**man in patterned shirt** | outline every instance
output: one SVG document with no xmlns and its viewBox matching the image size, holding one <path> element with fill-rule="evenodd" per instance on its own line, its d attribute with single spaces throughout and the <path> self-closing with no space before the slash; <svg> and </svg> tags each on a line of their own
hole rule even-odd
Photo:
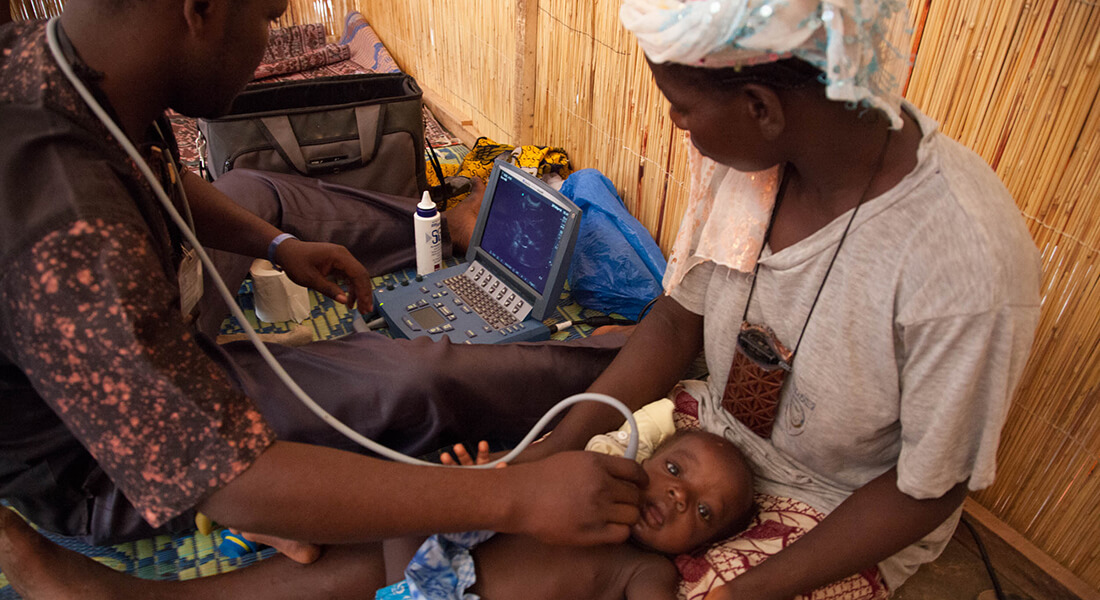
<svg viewBox="0 0 1100 600">
<path fill-rule="evenodd" d="M 47 529 L 102 543 L 185 526 L 197 508 L 226 526 L 333 546 L 314 564 L 290 571 L 279 561 L 243 571 L 258 581 L 280 581 L 279 593 L 301 598 L 344 582 L 356 591 L 373 584 L 371 569 L 340 570 L 357 583 L 327 578 L 347 557 L 376 556 L 375 540 L 399 534 L 488 528 L 533 534 L 552 542 L 588 544 L 623 540 L 637 516 L 639 469 L 628 461 L 577 453 L 542 464 L 479 472 L 411 467 L 294 441 L 319 433 L 283 402 L 287 396 L 247 349 L 218 347 L 193 331 L 179 308 L 180 233 L 157 204 L 152 187 L 65 77 L 47 45 L 45 22 L 0 26 L 0 252 L 0 415 L 0 496 Z M 173 177 L 183 181 L 199 238 L 220 249 L 261 257 L 281 231 L 240 208 L 196 175 L 177 171 L 163 111 L 169 107 L 196 117 L 222 113 L 252 74 L 266 43 L 268 24 L 285 10 L 285 0 L 70 0 L 57 30 L 63 56 L 171 192 Z M 315 398 L 362 396 L 361 420 L 373 417 L 387 430 L 365 432 L 393 444 L 409 433 L 424 443 L 446 434 L 448 413 L 467 411 L 467 420 L 491 420 L 460 401 L 482 394 L 503 400 L 538 393 L 560 399 L 561 387 L 549 373 L 536 391 L 529 380 L 508 381 L 503 350 L 389 341 L 378 347 L 375 335 L 278 352 L 293 375 L 313 374 Z M 366 269 L 340 246 L 289 239 L 275 248 L 274 257 L 294 279 L 350 305 L 370 296 Z M 434 389 L 456 369 L 473 367 L 485 374 L 481 387 L 456 379 L 454 389 Z M 409 364 L 427 356 L 445 363 L 425 362 L 422 376 L 410 376 Z M 338 273 L 351 282 L 347 293 L 325 279 Z M 582 377 L 593 377 L 603 363 L 576 366 Z M 366 361 L 378 364 L 368 377 L 360 370 Z M 502 420 L 521 421 L 518 408 Z M 414 444 L 399 449 L 425 451 Z"/>
</svg>

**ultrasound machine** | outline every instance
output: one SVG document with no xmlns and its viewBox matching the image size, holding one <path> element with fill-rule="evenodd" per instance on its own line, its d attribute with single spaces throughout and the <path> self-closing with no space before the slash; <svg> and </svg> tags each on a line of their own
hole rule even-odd
<svg viewBox="0 0 1100 600">
<path fill-rule="evenodd" d="M 487 183 L 477 222 L 464 263 L 374 290 L 374 300 L 392 335 L 411 338 L 425 335 L 437 340 L 445 336 L 455 343 L 479 344 L 549 339 L 551 331 L 543 322 L 555 309 L 565 281 L 580 222 L 581 210 L 556 190 L 514 165 L 498 160 Z"/>
</svg>

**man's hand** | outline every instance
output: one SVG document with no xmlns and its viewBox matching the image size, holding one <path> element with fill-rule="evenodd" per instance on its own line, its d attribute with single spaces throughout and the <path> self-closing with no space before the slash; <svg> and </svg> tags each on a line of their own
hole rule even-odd
<svg viewBox="0 0 1100 600">
<path fill-rule="evenodd" d="M 284 269 L 291 280 L 300 285 L 314 289 L 351 309 L 357 306 L 361 313 L 365 314 L 371 311 L 373 306 L 370 277 L 366 269 L 345 247 L 335 244 L 303 241 L 295 239 L 288 239 L 277 246 L 275 256 L 276 262 Z M 336 283 L 328 278 L 337 274 L 349 282 L 349 288 L 347 293 Z"/>
<path fill-rule="evenodd" d="M 515 475 L 515 503 L 508 532 L 532 535 L 547 543 L 566 545 L 592 545 L 623 542 L 628 538 L 631 526 L 638 520 L 641 491 L 649 482 L 641 466 L 630 460 L 589 452 L 562 452 L 538 462 L 508 467 L 509 475 Z"/>
</svg>

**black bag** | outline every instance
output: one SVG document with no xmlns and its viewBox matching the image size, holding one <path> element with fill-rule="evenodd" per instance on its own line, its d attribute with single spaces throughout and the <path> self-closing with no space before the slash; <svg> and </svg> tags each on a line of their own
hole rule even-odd
<svg viewBox="0 0 1100 600">
<path fill-rule="evenodd" d="M 367 74 L 250 85 L 235 100 L 228 115 L 215 119 L 197 121 L 201 137 L 199 152 L 210 179 L 215 179 L 233 168 L 245 168 L 284 173 L 296 173 L 352 187 L 408 197 L 418 197 L 428 186 L 425 170 L 424 132 L 421 108 L 422 91 L 411 76 L 398 74 Z"/>
</svg>

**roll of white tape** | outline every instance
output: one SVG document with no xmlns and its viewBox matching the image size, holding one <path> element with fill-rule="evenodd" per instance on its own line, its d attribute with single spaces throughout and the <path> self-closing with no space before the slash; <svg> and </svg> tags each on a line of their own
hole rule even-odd
<svg viewBox="0 0 1100 600">
<path fill-rule="evenodd" d="M 277 269 L 268 260 L 256 259 L 252 264 L 250 271 L 253 282 L 253 296 L 255 311 L 258 319 L 267 322 L 281 322 L 293 320 L 299 323 L 310 316 L 310 302 L 308 289 L 291 281 L 284 271 Z"/>
</svg>

